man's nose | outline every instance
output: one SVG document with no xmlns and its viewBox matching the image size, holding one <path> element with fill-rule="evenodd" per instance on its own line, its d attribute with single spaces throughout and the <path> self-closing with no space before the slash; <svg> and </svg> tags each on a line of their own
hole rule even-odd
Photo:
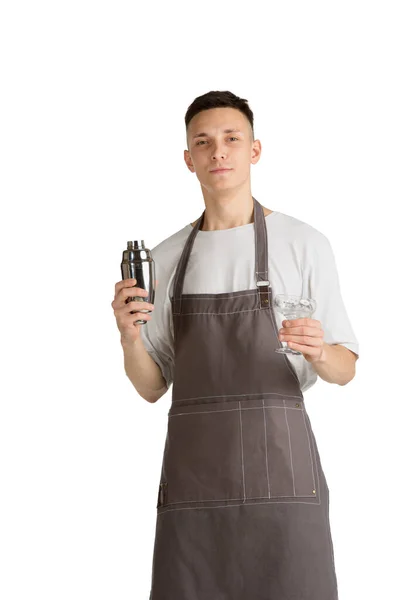
<svg viewBox="0 0 400 600">
<path fill-rule="evenodd" d="M 213 158 L 217 158 L 226 157 L 226 150 L 223 144 L 219 145 L 216 144 L 216 145 L 212 153 Z"/>
</svg>

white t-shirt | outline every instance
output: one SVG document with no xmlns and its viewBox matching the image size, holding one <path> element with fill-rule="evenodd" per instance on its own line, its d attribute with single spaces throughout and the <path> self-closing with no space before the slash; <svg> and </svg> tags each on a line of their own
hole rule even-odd
<svg viewBox="0 0 400 600">
<path fill-rule="evenodd" d="M 320 321 L 324 332 L 324 341 L 329 344 L 341 344 L 359 356 L 359 346 L 347 314 L 341 295 L 336 264 L 329 240 L 315 228 L 293 217 L 277 211 L 265 215 L 268 238 L 268 276 L 274 297 L 278 294 L 293 294 L 316 299 L 317 307 L 311 318 Z M 254 222 L 229 229 L 207 231 L 199 230 L 195 238 L 184 278 L 183 294 L 221 293 L 252 289 L 256 289 L 255 270 L 255 247 Z M 186 241 L 193 228 L 190 223 L 183 228 L 161 242 L 151 250 L 155 265 L 157 283 L 152 319 L 141 327 L 141 335 L 145 348 L 160 368 L 169 388 L 174 378 L 174 337 L 171 300 L 176 269 Z M 302 393 L 317 381 L 318 375 L 303 355 L 287 355 L 299 378 Z M 278 328 L 282 327 L 283 316 L 274 308 Z"/>
</svg>

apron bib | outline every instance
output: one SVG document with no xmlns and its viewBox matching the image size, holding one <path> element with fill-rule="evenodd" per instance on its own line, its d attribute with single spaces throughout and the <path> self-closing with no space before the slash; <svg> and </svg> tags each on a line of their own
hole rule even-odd
<svg viewBox="0 0 400 600">
<path fill-rule="evenodd" d="M 255 240 L 255 288 L 228 293 L 210 294 L 182 294 L 184 277 L 196 235 L 203 223 L 205 211 L 188 237 L 177 267 L 172 301 L 175 353 L 174 379 L 158 496 L 150 600 L 337 600 L 337 584 L 329 519 L 329 492 L 297 375 L 286 355 L 276 353 L 274 349 L 281 345 L 273 309 L 273 291 L 268 280 L 268 246 L 266 222 L 261 204 L 253 196 Z"/>
</svg>

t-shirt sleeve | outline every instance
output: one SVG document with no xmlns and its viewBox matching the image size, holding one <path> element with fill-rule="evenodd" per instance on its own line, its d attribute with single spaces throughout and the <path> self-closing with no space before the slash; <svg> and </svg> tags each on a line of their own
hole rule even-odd
<svg viewBox="0 0 400 600">
<path fill-rule="evenodd" d="M 171 302 L 167 293 L 167 283 L 165 279 L 164 274 L 156 262 L 156 274 L 157 284 L 153 303 L 155 308 L 152 312 L 152 318 L 146 324 L 141 326 L 141 337 L 145 348 L 149 354 L 160 368 L 166 383 L 168 389 L 173 381 L 174 361 L 172 315 L 172 311 Z"/>
<path fill-rule="evenodd" d="M 324 332 L 324 341 L 329 344 L 341 344 L 359 356 L 359 346 L 343 301 L 336 262 L 330 242 L 326 236 L 319 232 L 318 234 L 308 246 L 306 254 L 307 258 L 305 268 L 308 278 L 308 291 L 311 298 L 315 299 L 317 304 L 316 309 L 311 318 L 315 319 L 320 321 Z"/>
</svg>

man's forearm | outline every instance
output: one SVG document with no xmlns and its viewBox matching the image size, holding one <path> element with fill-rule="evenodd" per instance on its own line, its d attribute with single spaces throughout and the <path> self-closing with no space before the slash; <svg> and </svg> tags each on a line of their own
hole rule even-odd
<svg viewBox="0 0 400 600">
<path fill-rule="evenodd" d="M 124 354 L 124 366 L 126 374 L 141 397 L 152 403 L 157 401 L 167 390 L 166 382 L 159 367 L 147 352 L 143 344 L 142 340 L 139 336 L 135 343 L 129 343 L 121 342 Z"/>
<path fill-rule="evenodd" d="M 311 363 L 315 371 L 321 378 L 329 383 L 335 383 L 339 385 L 345 385 L 355 377 L 355 368 L 356 356 L 349 350 L 343 346 L 339 345 L 331 345 L 324 342 L 324 348 L 322 356 L 320 360 Z"/>
</svg>

